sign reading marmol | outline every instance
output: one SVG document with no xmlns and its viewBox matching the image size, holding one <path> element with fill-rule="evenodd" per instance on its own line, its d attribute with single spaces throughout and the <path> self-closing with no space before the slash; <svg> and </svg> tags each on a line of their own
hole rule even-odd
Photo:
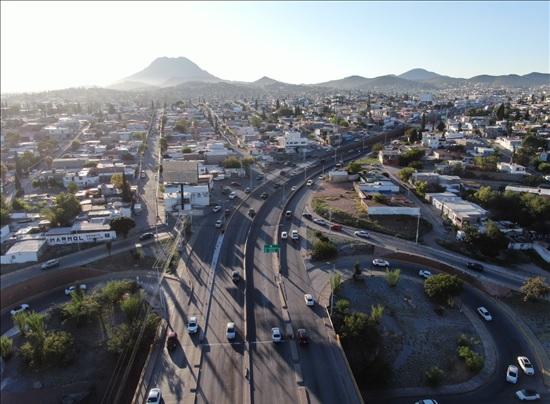
<svg viewBox="0 0 550 404">
<path fill-rule="evenodd" d="M 279 246 L 277 245 L 273 245 L 268 244 L 264 245 L 264 253 L 278 253 L 279 251 Z"/>
<path fill-rule="evenodd" d="M 46 239 L 49 245 L 64 245 L 78 243 L 92 243 L 116 240 L 116 231 L 104 231 L 102 232 L 84 233 L 61 235 L 50 236 L 46 236 Z"/>
</svg>

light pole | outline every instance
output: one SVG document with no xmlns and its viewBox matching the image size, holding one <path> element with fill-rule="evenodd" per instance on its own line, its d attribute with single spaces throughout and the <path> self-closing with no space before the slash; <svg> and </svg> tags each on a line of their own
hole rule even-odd
<svg viewBox="0 0 550 404">
<path fill-rule="evenodd" d="M 416 245 L 418 244 L 419 232 L 419 225 L 421 214 L 420 210 L 419 209 L 418 216 L 417 224 L 416 235 L 416 239 L 415 243 Z"/>
<path fill-rule="evenodd" d="M 331 318 L 333 313 L 334 294 L 334 283 L 333 276 L 330 277 L 331 293 L 331 303 L 330 312 Z M 332 271 L 335 272 L 335 264 L 333 263 L 328 263 L 326 264 L 333 265 L 333 267 Z"/>
</svg>

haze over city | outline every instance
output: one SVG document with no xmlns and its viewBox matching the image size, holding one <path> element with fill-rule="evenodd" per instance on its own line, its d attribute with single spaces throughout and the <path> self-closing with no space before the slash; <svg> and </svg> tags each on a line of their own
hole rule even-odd
<svg viewBox="0 0 550 404">
<path fill-rule="evenodd" d="M 220 79 L 252 82 L 264 76 L 290 84 L 314 84 L 356 75 L 370 78 L 391 74 L 398 75 L 414 68 L 421 68 L 451 77 L 468 78 L 481 74 L 500 75 L 550 72 L 550 2 L 497 2 L 314 2 L 1 2 L 1 93 L 43 91 L 92 85 L 106 86 L 144 69 L 160 56 L 185 57 Z"/>
</svg>

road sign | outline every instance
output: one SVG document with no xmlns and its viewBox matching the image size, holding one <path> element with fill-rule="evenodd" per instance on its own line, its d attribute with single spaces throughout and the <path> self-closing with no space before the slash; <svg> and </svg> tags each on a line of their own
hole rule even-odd
<svg viewBox="0 0 550 404">
<path fill-rule="evenodd" d="M 279 246 L 277 245 L 271 245 L 268 244 L 264 245 L 264 253 L 278 253 L 279 251 Z"/>
</svg>

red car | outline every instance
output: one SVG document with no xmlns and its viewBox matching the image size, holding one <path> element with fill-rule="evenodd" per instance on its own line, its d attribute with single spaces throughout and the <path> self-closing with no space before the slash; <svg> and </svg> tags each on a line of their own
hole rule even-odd
<svg viewBox="0 0 550 404">
<path fill-rule="evenodd" d="M 239 186 L 242 185 L 238 182 L 234 181 L 230 183 L 231 185 L 235 186 Z"/>
<path fill-rule="evenodd" d="M 331 229 L 336 231 L 340 231 L 342 230 L 342 226 L 338 224 L 333 224 L 332 226 L 331 224 Z"/>
<path fill-rule="evenodd" d="M 226 216 L 226 217 L 230 215 L 230 210 L 229 209 L 225 209 L 224 215 Z"/>
</svg>

